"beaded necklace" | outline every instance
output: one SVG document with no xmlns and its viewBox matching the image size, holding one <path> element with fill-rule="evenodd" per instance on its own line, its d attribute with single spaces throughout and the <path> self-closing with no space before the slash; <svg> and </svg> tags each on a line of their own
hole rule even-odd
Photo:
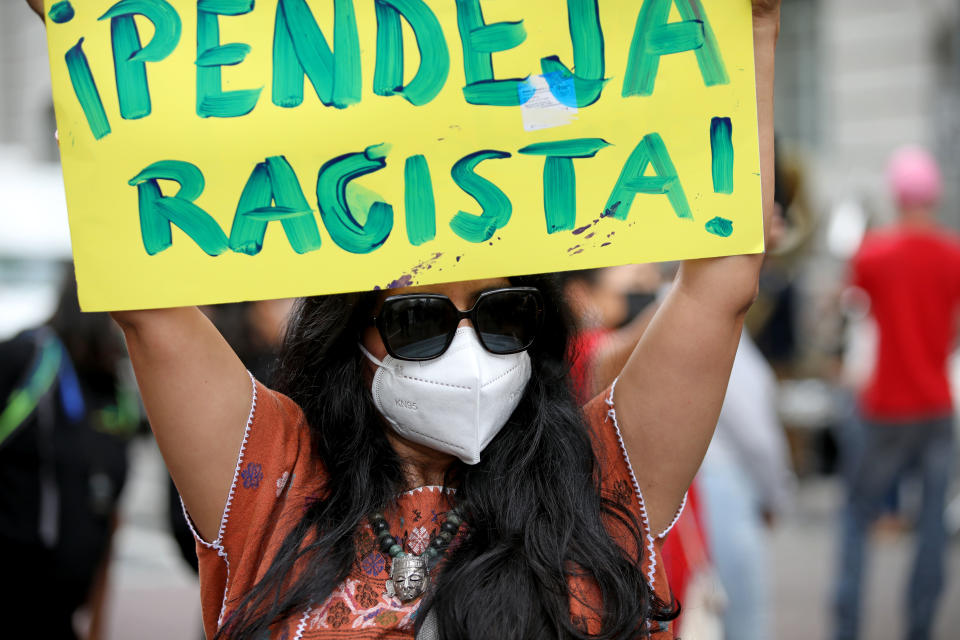
<svg viewBox="0 0 960 640">
<path fill-rule="evenodd" d="M 442 557 L 463 522 L 462 513 L 455 508 L 448 511 L 438 534 L 432 538 L 426 550 L 418 555 L 404 552 L 398 540 L 390 533 L 388 524 L 383 514 L 378 512 L 369 516 L 369 521 L 382 553 L 391 558 L 390 577 L 386 582 L 386 595 L 399 598 L 403 603 L 418 599 L 426 590 L 429 584 L 429 574 Z"/>
</svg>

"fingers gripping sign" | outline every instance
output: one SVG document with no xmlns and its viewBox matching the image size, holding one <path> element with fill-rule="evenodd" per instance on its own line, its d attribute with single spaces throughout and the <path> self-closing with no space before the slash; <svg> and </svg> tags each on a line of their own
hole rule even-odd
<svg viewBox="0 0 960 640">
<path fill-rule="evenodd" d="M 779 15 L 781 0 L 752 0 L 753 14 L 756 19 L 768 19 L 773 18 Z"/>
<path fill-rule="evenodd" d="M 38 15 L 42 17 L 43 15 L 43 0 L 27 0 L 27 3 L 32 10 Z"/>
</svg>

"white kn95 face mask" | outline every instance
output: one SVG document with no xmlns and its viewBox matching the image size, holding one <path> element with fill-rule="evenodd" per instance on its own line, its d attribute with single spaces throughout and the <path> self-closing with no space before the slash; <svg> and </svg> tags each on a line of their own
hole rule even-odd
<svg viewBox="0 0 960 640">
<path fill-rule="evenodd" d="M 403 361 L 388 355 L 381 362 L 360 345 L 365 356 L 378 366 L 371 388 L 374 405 L 398 434 L 411 441 L 455 456 L 467 464 L 477 464 L 480 460 L 480 453 L 504 426 L 519 403 L 531 375 L 531 363 L 527 351 L 506 355 L 495 355 L 483 348 L 471 326 L 458 329 L 447 351 L 437 358 L 425 361 Z"/>
</svg>

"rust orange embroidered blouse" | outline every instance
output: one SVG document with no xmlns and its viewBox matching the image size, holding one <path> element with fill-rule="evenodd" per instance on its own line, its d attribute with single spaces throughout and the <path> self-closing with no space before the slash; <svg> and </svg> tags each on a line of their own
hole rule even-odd
<svg viewBox="0 0 960 640">
<path fill-rule="evenodd" d="M 253 587 L 268 568 L 284 536 L 302 516 L 306 504 L 319 495 L 326 480 L 321 465 L 311 458 L 309 435 L 303 412 L 292 400 L 255 382 L 251 412 L 229 495 L 216 540 L 209 542 L 197 538 L 203 619 L 207 637 L 211 639 L 239 599 Z M 360 639 L 411 639 L 419 600 L 405 604 L 384 594 L 389 565 L 378 549 L 371 529 L 365 523 L 358 533 L 356 562 L 347 580 L 323 601 L 314 602 L 306 611 L 275 625 L 272 637 L 279 640 Z M 584 409 L 602 471 L 602 491 L 630 508 L 646 528 L 647 521 L 643 500 L 620 439 L 609 390 L 588 403 Z M 438 531 L 452 498 L 437 487 L 422 487 L 399 495 L 396 505 L 385 513 L 392 531 L 408 552 L 420 553 Z M 660 555 L 664 531 L 659 536 L 645 530 L 644 573 L 662 601 L 671 602 Z M 651 622 L 651 640 L 669 640 L 674 638 L 669 624 Z M 596 624 L 588 609 L 571 599 L 571 616 L 578 617 L 591 628 Z M 607 522 L 612 535 L 629 551 L 632 547 L 616 524 Z M 590 584 L 577 584 L 571 588 L 593 602 Z"/>
</svg>

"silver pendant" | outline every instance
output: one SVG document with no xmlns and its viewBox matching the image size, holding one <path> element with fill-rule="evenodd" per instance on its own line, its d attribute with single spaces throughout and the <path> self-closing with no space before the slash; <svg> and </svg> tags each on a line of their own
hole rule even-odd
<svg viewBox="0 0 960 640">
<path fill-rule="evenodd" d="M 425 557 L 413 555 L 403 555 L 392 559 L 389 579 L 385 582 L 386 594 L 390 597 L 396 597 L 405 603 L 416 599 L 424 593 L 429 583 L 429 572 Z"/>
</svg>

